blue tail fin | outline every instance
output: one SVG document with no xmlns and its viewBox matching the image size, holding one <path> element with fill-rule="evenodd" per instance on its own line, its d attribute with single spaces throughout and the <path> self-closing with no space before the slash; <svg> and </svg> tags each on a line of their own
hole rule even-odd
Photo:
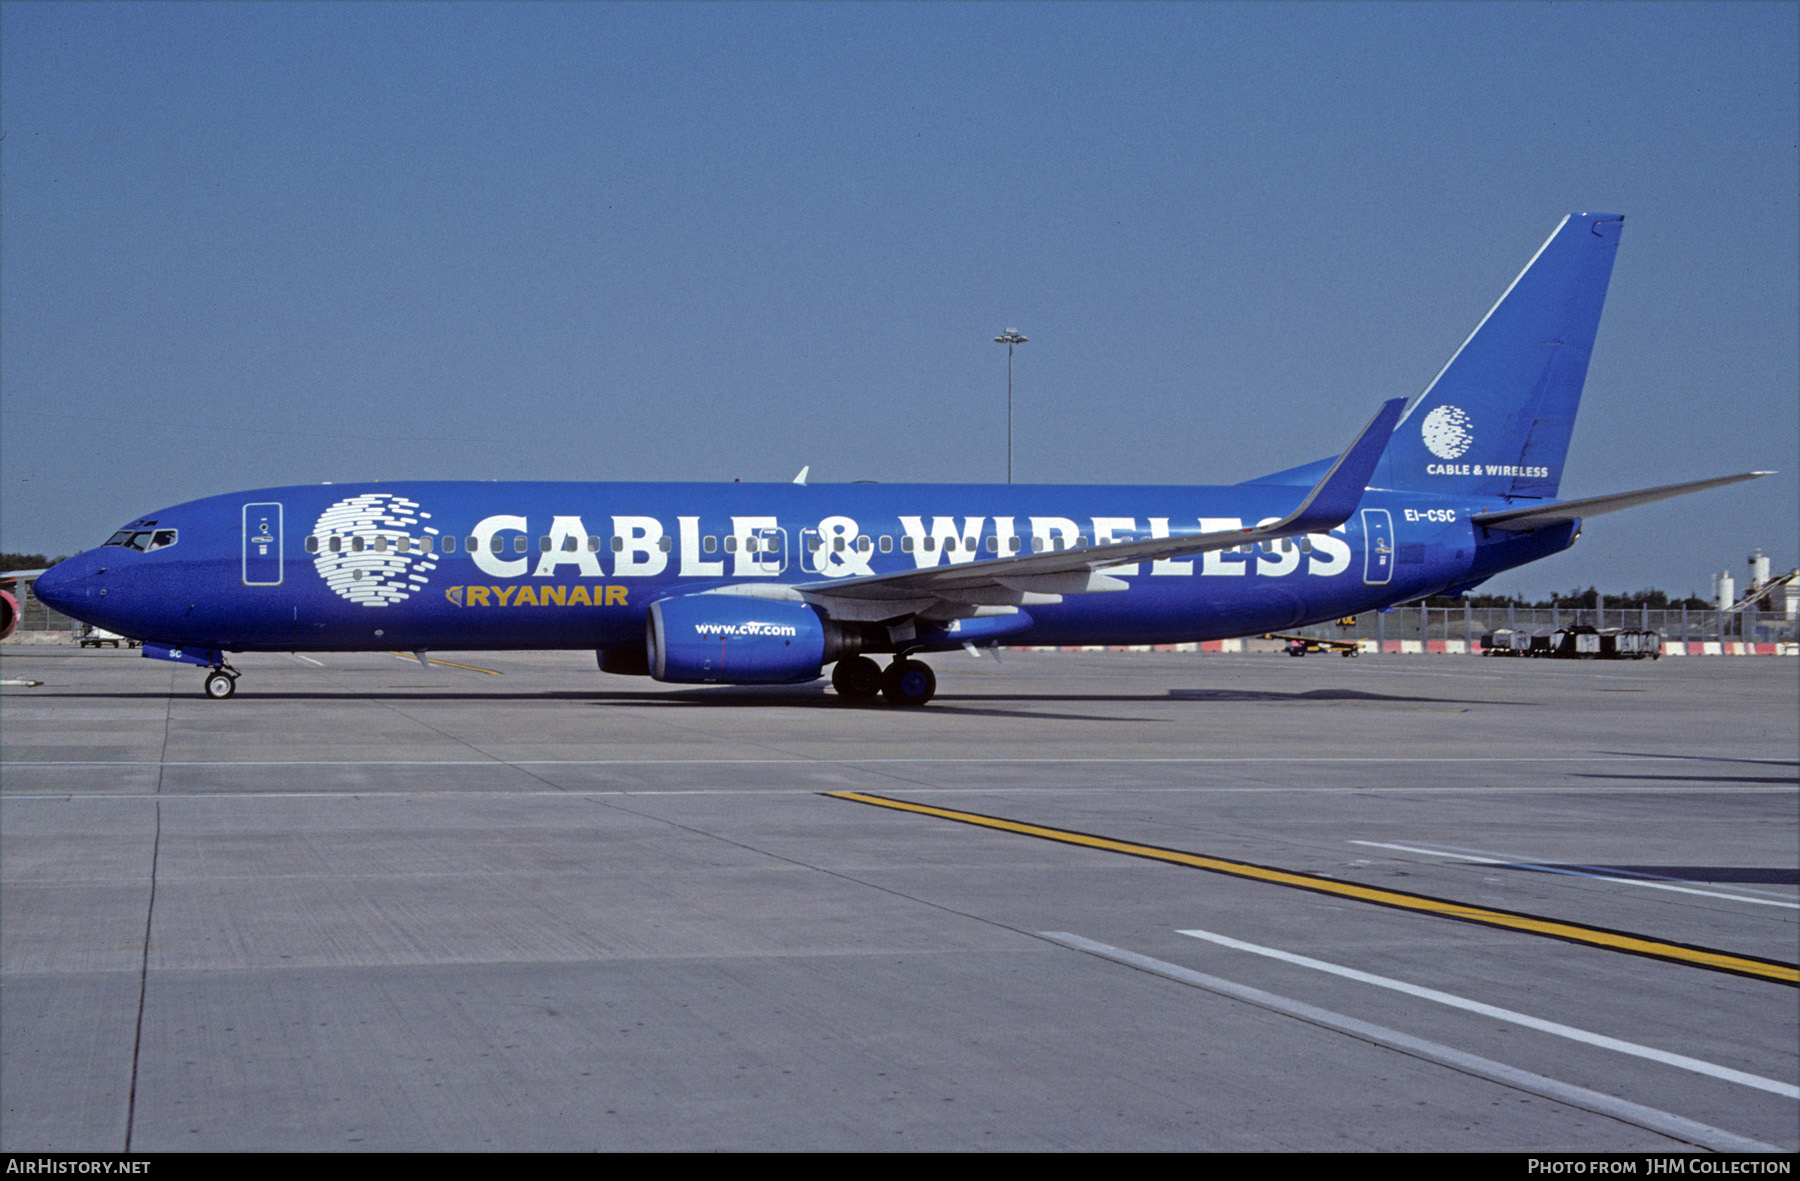
<svg viewBox="0 0 1800 1181">
<path fill-rule="evenodd" d="M 1400 422 L 1372 481 L 1374 487 L 1508 497 L 1551 498 L 1556 496 L 1624 218 L 1606 214 L 1572 214 L 1561 224 Z"/>
</svg>

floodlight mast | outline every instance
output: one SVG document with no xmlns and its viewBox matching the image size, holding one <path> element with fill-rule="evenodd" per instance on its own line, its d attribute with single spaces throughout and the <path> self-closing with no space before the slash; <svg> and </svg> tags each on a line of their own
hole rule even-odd
<svg viewBox="0 0 1800 1181">
<path fill-rule="evenodd" d="M 1008 347 L 1007 420 L 1007 484 L 1013 483 L 1013 424 L 1012 401 L 1012 358 L 1014 346 L 1029 341 L 1016 328 L 1008 327 L 1003 335 L 994 338 L 996 343 L 1005 343 Z"/>
</svg>

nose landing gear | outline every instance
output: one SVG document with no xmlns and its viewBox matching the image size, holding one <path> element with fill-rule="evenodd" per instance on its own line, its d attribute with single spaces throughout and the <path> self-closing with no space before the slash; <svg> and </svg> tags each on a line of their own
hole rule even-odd
<svg viewBox="0 0 1800 1181">
<path fill-rule="evenodd" d="M 234 694 L 236 681 L 240 673 L 228 666 L 221 666 L 210 670 L 204 677 L 203 686 L 205 694 L 209 699 L 220 700 L 227 699 Z"/>
</svg>

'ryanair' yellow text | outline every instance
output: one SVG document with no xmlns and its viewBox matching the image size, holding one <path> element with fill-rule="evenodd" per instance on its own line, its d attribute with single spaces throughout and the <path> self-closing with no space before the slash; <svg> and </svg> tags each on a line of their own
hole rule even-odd
<svg viewBox="0 0 1800 1181">
<path fill-rule="evenodd" d="M 573 586 L 552 585 L 492 586 L 456 586 L 445 589 L 447 599 L 458 606 L 480 607 L 497 606 L 627 606 L 627 587 L 618 585 L 592 586 L 578 584 Z"/>
</svg>

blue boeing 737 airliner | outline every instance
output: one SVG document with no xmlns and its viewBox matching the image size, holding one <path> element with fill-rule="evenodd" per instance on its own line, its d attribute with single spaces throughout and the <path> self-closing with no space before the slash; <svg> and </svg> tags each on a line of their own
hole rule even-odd
<svg viewBox="0 0 1800 1181">
<path fill-rule="evenodd" d="M 58 564 L 37 581 L 37 596 L 72 617 L 144 642 L 144 656 L 200 665 L 209 697 L 230 697 L 238 676 L 228 652 L 591 648 L 603 670 L 686 683 L 796 683 L 820 678 L 826 665 L 843 697 L 922 706 L 935 692 L 933 671 L 913 655 L 965 646 L 1166 643 L 1224 638 L 1287 628 L 1473 587 L 1492 575 L 1570 547 L 1586 517 L 1755 477 L 1750 473 L 1569 502 L 1555 500 L 1623 220 L 1610 214 L 1568 216 L 1403 418 L 1404 398 L 1387 402 L 1341 456 L 1232 486 L 817 485 L 433 482 L 277 487 L 193 501 L 134 519 L 102 545 Z M 868 654 L 892 654 L 885 669 Z"/>
</svg>

